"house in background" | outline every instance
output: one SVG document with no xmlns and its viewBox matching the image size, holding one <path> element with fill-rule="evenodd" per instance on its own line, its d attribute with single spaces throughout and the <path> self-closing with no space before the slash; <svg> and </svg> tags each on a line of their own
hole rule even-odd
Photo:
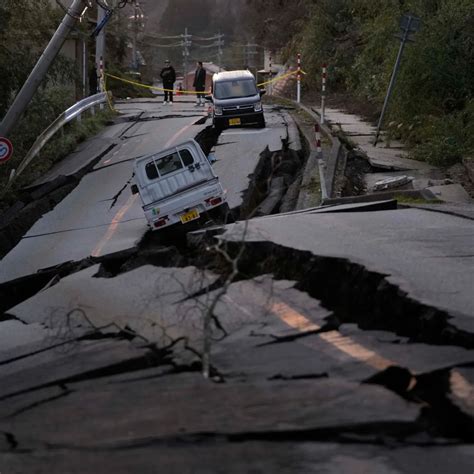
<svg viewBox="0 0 474 474">
<path fill-rule="evenodd" d="M 193 85 L 194 80 L 195 72 L 197 65 L 195 64 L 193 68 L 188 66 L 190 70 L 184 79 L 179 77 L 175 85 L 178 90 L 181 84 L 183 90 L 191 91 L 194 90 Z M 212 62 L 203 62 L 203 66 L 206 71 L 206 80 L 205 91 L 210 91 L 212 82 L 212 78 L 215 73 L 225 70 Z"/>
</svg>

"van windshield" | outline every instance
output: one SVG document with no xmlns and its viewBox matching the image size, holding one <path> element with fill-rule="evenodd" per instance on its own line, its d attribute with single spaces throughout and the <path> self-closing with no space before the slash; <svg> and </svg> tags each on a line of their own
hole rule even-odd
<svg viewBox="0 0 474 474">
<path fill-rule="evenodd" d="M 258 94 L 257 88 L 253 79 L 238 79 L 240 80 L 228 81 L 220 81 L 215 83 L 214 96 L 218 99 L 226 99 L 248 97 L 253 96 Z"/>
</svg>

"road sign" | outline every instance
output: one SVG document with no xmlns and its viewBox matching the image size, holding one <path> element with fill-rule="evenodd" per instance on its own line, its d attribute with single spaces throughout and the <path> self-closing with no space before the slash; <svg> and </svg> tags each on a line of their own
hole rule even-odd
<svg viewBox="0 0 474 474">
<path fill-rule="evenodd" d="M 421 26 L 421 19 L 415 16 L 411 15 L 407 14 L 409 15 L 403 15 L 400 22 L 400 28 L 405 31 L 405 30 L 409 30 L 411 32 L 416 32 L 420 30 Z"/>
<path fill-rule="evenodd" d="M 11 158 L 13 151 L 13 146 L 11 142 L 6 138 L 0 137 L 0 164 L 1 164 L 7 161 Z"/>
</svg>

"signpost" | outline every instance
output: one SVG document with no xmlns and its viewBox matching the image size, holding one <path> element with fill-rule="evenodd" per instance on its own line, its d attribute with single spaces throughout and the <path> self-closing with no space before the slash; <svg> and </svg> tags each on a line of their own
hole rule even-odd
<svg viewBox="0 0 474 474">
<path fill-rule="evenodd" d="M 13 146 L 11 142 L 11 141 L 6 138 L 0 137 L 0 164 L 4 163 L 10 159 L 13 153 Z"/>
</svg>

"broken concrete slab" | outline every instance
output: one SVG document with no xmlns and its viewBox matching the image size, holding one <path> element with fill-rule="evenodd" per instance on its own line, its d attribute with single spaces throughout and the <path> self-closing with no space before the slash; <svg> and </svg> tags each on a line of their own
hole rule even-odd
<svg viewBox="0 0 474 474">
<path fill-rule="evenodd" d="M 33 411 L 20 414 L 6 423 L 0 421 L 0 430 L 14 431 L 17 442 L 25 449 L 32 443 L 99 449 L 129 447 L 144 439 L 165 440 L 181 439 L 205 433 L 218 436 L 247 436 L 272 433 L 276 436 L 286 433 L 325 432 L 340 430 L 347 433 L 370 430 L 371 426 L 393 433 L 418 430 L 416 422 L 420 412 L 420 406 L 404 400 L 382 387 L 371 385 L 363 385 L 337 380 L 314 380 L 294 381 L 290 384 L 278 381 L 242 384 L 238 383 L 215 384 L 205 381 L 198 373 L 120 384 L 120 397 L 116 396 L 116 385 L 100 386 L 83 391 L 73 385 L 68 396 L 38 407 Z M 69 423 L 63 423 L 66 416 Z"/>
<path fill-rule="evenodd" d="M 472 222 L 463 218 L 413 209 L 405 209 L 386 212 L 356 213 L 298 214 L 262 219 L 257 218 L 244 223 L 237 223 L 219 238 L 225 240 L 253 242 L 271 242 L 283 249 L 294 249 L 295 253 L 308 251 L 315 256 L 340 259 L 363 265 L 369 271 L 384 275 L 387 282 L 393 284 L 415 301 L 447 312 L 454 317 L 450 322 L 470 332 L 474 332 L 474 296 L 472 292 L 472 262 L 467 256 L 473 254 Z M 443 276 L 439 274 L 439 260 L 443 259 Z"/>
<path fill-rule="evenodd" d="M 418 161 L 400 157 L 396 156 L 383 156 L 384 154 L 383 149 L 377 149 L 378 151 L 376 157 L 370 156 L 368 158 L 371 165 L 376 168 L 382 168 L 401 171 L 406 170 L 429 170 L 436 169 L 436 167 L 425 162 Z"/>
<path fill-rule="evenodd" d="M 474 220 L 474 208 L 471 204 L 455 203 L 445 203 L 429 204 L 405 203 L 404 206 L 409 207 L 421 209 L 429 211 L 442 213 L 455 216 L 462 217 L 467 219 Z"/>
<path fill-rule="evenodd" d="M 183 336 L 193 339 L 201 336 L 200 330 L 196 335 L 195 328 L 202 327 L 202 313 L 192 314 L 183 313 L 179 319 L 176 318 L 174 304 L 185 299 L 213 283 L 217 277 L 209 272 L 199 270 L 195 267 L 179 268 L 159 268 L 147 265 L 112 278 L 96 278 L 99 269 L 97 265 L 62 279 L 58 284 L 38 294 L 10 310 L 10 313 L 25 321 L 42 323 L 52 328 L 63 325 L 69 313 L 76 310 L 83 313 L 94 326 L 98 327 L 114 323 L 121 328 L 127 326 L 150 341 L 158 343 L 160 347 L 168 345 L 174 340 Z M 81 323 L 87 327 L 86 321 Z"/>
<path fill-rule="evenodd" d="M 439 199 L 446 202 L 461 203 L 472 203 L 473 201 L 462 185 L 458 184 L 447 184 L 449 185 L 431 186 L 427 188 L 430 191 Z"/>
<path fill-rule="evenodd" d="M 474 351 L 454 346 L 439 346 L 417 343 L 410 343 L 404 338 L 386 331 L 373 331 L 359 328 L 353 324 L 345 324 L 339 327 L 342 340 L 335 345 L 348 352 L 357 355 L 357 350 L 366 351 L 368 355 L 372 353 L 387 362 L 380 365 L 380 371 L 390 365 L 406 368 L 414 375 L 428 373 L 454 366 L 467 363 L 474 363 Z M 351 345 L 355 346 L 353 350 L 348 349 Z M 347 347 L 343 345 L 347 343 Z"/>
<path fill-rule="evenodd" d="M 426 344 L 408 344 L 404 338 L 388 332 L 362 330 L 353 325 L 343 325 L 337 330 L 317 332 L 314 324 L 307 330 L 293 327 L 291 332 L 278 332 L 278 326 L 274 327 L 272 320 L 267 318 L 268 322 L 259 326 L 248 327 L 240 333 L 221 341 L 213 349 L 213 363 L 226 379 L 235 377 L 239 380 L 270 379 L 284 379 L 288 380 L 323 377 L 336 378 L 361 382 L 391 367 L 405 368 L 414 376 L 440 370 L 460 364 L 474 363 L 474 351 L 452 346 L 439 347 Z M 307 320 L 308 327 L 311 322 Z"/>
<path fill-rule="evenodd" d="M 113 340 L 76 341 L 62 348 L 69 351 L 61 354 L 58 349 L 49 351 L 44 353 L 8 363 L 0 366 L 0 399 L 6 399 L 25 392 L 31 391 L 48 386 L 64 384 L 68 381 L 98 377 L 102 374 L 125 371 L 127 366 L 132 370 L 136 370 L 140 366 L 146 367 L 153 364 L 149 348 L 141 348 L 128 341 Z"/>
<path fill-rule="evenodd" d="M 474 462 L 474 451 L 472 445 L 409 447 L 373 445 L 355 441 L 346 443 L 282 440 L 278 442 L 250 440 L 235 443 L 223 441 L 186 443 L 138 445 L 126 450 L 115 450 L 112 457 L 103 451 L 68 450 L 64 448 L 46 449 L 20 454 L 2 453 L 2 463 L 7 472 L 31 472 L 37 474 L 81 474 L 85 472 L 93 474 L 109 471 L 119 474 L 128 474 L 132 472 L 152 473 L 161 472 L 172 474 L 239 474 L 246 473 L 259 474 L 268 473 L 291 474 L 297 473 L 314 474 L 364 474 L 368 473 L 387 474 L 417 474 L 424 472 L 443 474 L 450 472 L 455 464 L 458 472 L 469 472 Z"/>
<path fill-rule="evenodd" d="M 434 474 L 444 474 L 450 472 L 455 464 L 457 471 L 469 473 L 474 462 L 474 450 L 472 445 L 408 447 L 374 445 L 348 441 L 344 443 L 282 440 L 278 442 L 253 440 L 249 439 L 236 443 L 221 441 L 167 444 L 143 443 L 125 450 L 115 450 L 112 457 L 109 452 L 94 450 L 87 451 L 62 448 L 39 449 L 28 453 L 2 453 L 2 464 L 5 470 L 12 473 L 29 472 L 37 474 L 81 474 L 85 473 L 96 474 L 110 471 L 116 474 L 128 474 L 132 472 L 179 474 L 239 474 L 246 473 L 259 474 L 268 473 L 291 474 L 297 473 L 314 474 L 364 474 L 368 473 L 385 474 L 417 474 L 424 472 Z"/>
<path fill-rule="evenodd" d="M 254 279 L 231 283 L 221 297 L 215 302 L 216 295 L 219 290 L 210 291 L 191 300 L 175 303 L 174 312 L 180 321 L 184 316 L 199 318 L 205 310 L 215 303 L 214 314 L 218 321 L 220 327 L 215 328 L 215 339 L 224 341 L 223 334 L 226 333 L 226 340 L 233 337 L 234 333 L 240 333 L 237 338 L 243 337 L 241 331 L 247 332 L 247 328 L 255 329 L 255 325 L 261 327 L 259 333 L 276 336 L 283 336 L 299 330 L 310 330 L 326 325 L 326 319 L 331 313 L 318 302 L 307 294 L 294 288 L 295 282 L 284 280 L 275 280 L 268 274 Z"/>
<path fill-rule="evenodd" d="M 40 324 L 25 324 L 24 322 L 17 320 L 0 321 L 0 361 L 4 358 L 3 356 L 6 352 L 18 347 L 41 341 L 49 335 Z"/>
<path fill-rule="evenodd" d="M 87 166 L 99 157 L 107 154 L 117 143 L 117 139 L 98 136 L 87 141 L 85 145 L 75 152 L 69 155 L 40 178 L 33 183 L 32 186 L 39 186 L 54 180 L 60 176 L 71 176 Z"/>
<path fill-rule="evenodd" d="M 413 179 L 407 188 L 412 189 L 423 189 L 432 185 L 436 182 L 439 182 L 445 178 L 445 173 L 438 169 L 430 169 L 428 170 L 410 170 L 409 176 L 414 178 Z M 378 181 L 394 177 L 406 176 L 406 172 L 400 171 L 388 171 L 385 173 L 368 173 L 364 175 L 364 179 L 366 187 L 369 192 L 375 192 L 375 185 Z"/>
</svg>

